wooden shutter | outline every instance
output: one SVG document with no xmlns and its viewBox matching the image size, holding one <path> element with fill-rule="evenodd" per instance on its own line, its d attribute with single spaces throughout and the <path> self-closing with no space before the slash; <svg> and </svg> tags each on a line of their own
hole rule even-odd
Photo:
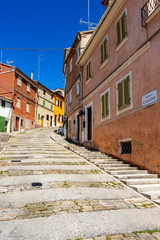
<svg viewBox="0 0 160 240">
<path fill-rule="evenodd" d="M 103 62 L 103 45 L 102 43 L 100 48 L 101 54 L 101 65 Z"/>
<path fill-rule="evenodd" d="M 86 67 L 86 80 L 88 80 L 88 64 Z"/>
<path fill-rule="evenodd" d="M 91 76 L 91 60 L 89 63 L 89 79 Z"/>
<path fill-rule="evenodd" d="M 122 34 L 121 32 L 122 36 L 122 40 L 126 35 L 126 14 L 124 13 L 121 18 L 121 28 Z"/>
<path fill-rule="evenodd" d="M 107 39 L 105 39 L 104 42 L 104 60 L 108 57 L 107 48 Z"/>
<path fill-rule="evenodd" d="M 124 103 L 125 105 L 129 105 L 130 103 L 130 77 L 128 76 L 124 81 Z"/>
<path fill-rule="evenodd" d="M 120 109 L 123 105 L 123 94 L 122 89 L 123 91 L 122 86 L 122 82 L 118 83 L 118 109 Z"/>
<path fill-rule="evenodd" d="M 101 102 L 102 110 L 102 119 L 104 116 L 104 94 L 101 98 Z"/>
<path fill-rule="evenodd" d="M 121 38 L 120 29 L 120 22 L 119 20 L 116 24 L 117 36 L 117 45 L 121 42 Z"/>
</svg>

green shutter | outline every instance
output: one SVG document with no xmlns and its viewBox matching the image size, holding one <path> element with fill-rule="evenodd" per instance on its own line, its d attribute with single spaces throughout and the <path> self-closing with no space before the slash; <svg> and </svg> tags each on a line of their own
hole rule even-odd
<svg viewBox="0 0 160 240">
<path fill-rule="evenodd" d="M 91 76 L 91 60 L 89 63 L 89 79 Z"/>
<path fill-rule="evenodd" d="M 124 103 L 125 105 L 129 105 L 130 103 L 130 77 L 128 76 L 124 81 Z"/>
<path fill-rule="evenodd" d="M 53 105 L 51 103 L 51 110 L 53 110 Z"/>
<path fill-rule="evenodd" d="M 101 98 L 101 102 L 102 110 L 102 119 L 104 116 L 104 94 Z"/>
<path fill-rule="evenodd" d="M 2 108 L 5 108 L 5 101 L 2 100 L 1 103 L 2 101 Z"/>
<path fill-rule="evenodd" d="M 40 114 L 38 112 L 38 120 L 40 120 Z"/>
<path fill-rule="evenodd" d="M 126 36 L 126 14 L 124 13 L 121 18 L 121 30 L 122 32 L 121 31 L 122 39 Z"/>
<path fill-rule="evenodd" d="M 108 91 L 105 95 L 105 100 L 106 104 L 105 102 L 105 108 L 106 114 L 104 115 L 109 115 L 109 98 L 108 100 L 109 96 Z"/>
<path fill-rule="evenodd" d="M 0 132 L 5 132 L 5 118 L 4 117 L 0 117 Z"/>
<path fill-rule="evenodd" d="M 121 42 L 121 38 L 120 29 L 120 22 L 119 20 L 116 24 L 117 36 L 117 45 Z"/>
<path fill-rule="evenodd" d="M 123 92 L 122 86 L 122 82 L 118 83 L 118 109 L 120 109 L 123 105 L 123 94 L 122 90 Z"/>
<path fill-rule="evenodd" d="M 103 45 L 102 43 L 100 48 L 101 52 L 101 65 L 103 62 Z"/>
<path fill-rule="evenodd" d="M 104 60 L 108 57 L 107 48 L 107 39 L 105 39 L 104 42 Z"/>
<path fill-rule="evenodd" d="M 43 100 L 43 106 L 45 106 L 45 100 Z"/>
</svg>

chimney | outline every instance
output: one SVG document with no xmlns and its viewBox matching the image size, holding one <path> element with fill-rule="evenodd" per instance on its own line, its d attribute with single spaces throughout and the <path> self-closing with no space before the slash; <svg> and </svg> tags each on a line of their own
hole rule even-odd
<svg viewBox="0 0 160 240">
<path fill-rule="evenodd" d="M 31 78 L 33 81 L 33 71 L 31 71 Z"/>
<path fill-rule="evenodd" d="M 107 9 L 108 6 L 110 1 L 108 0 L 104 0 L 101 2 L 104 7 L 105 5 Z"/>
</svg>

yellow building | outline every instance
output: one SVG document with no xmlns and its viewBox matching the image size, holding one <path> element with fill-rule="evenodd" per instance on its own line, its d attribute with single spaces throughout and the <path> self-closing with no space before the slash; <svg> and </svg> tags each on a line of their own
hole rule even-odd
<svg viewBox="0 0 160 240">
<path fill-rule="evenodd" d="M 54 95 L 53 91 L 50 90 L 46 87 L 40 83 L 36 81 L 37 89 L 37 103 L 35 116 L 36 122 L 36 127 L 51 127 L 55 124 L 53 124 L 54 120 L 53 115 L 53 101 Z"/>
<path fill-rule="evenodd" d="M 54 126 L 61 126 L 63 125 L 64 113 L 64 91 L 61 89 L 57 89 L 55 90 L 54 91 L 54 107 L 53 111 L 54 115 Z"/>
</svg>

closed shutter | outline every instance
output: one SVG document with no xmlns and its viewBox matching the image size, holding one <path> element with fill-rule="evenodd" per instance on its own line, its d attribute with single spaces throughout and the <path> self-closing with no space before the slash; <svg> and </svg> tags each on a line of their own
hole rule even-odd
<svg viewBox="0 0 160 240">
<path fill-rule="evenodd" d="M 109 98 L 108 100 L 109 96 L 108 91 L 105 95 L 105 102 L 106 102 L 105 106 L 106 114 L 104 115 L 109 115 Z"/>
<path fill-rule="evenodd" d="M 117 45 L 121 42 L 121 38 L 120 29 L 120 22 L 119 20 L 116 24 L 117 36 Z"/>
<path fill-rule="evenodd" d="M 91 76 L 91 60 L 89 63 L 89 79 Z"/>
<path fill-rule="evenodd" d="M 103 45 L 102 43 L 100 48 L 101 54 L 101 65 L 103 62 Z"/>
<path fill-rule="evenodd" d="M 108 57 L 107 48 L 107 39 L 105 39 L 104 42 L 104 60 Z"/>
<path fill-rule="evenodd" d="M 102 111 L 102 119 L 104 116 L 104 94 L 101 98 Z"/>
<path fill-rule="evenodd" d="M 122 89 L 123 91 L 122 87 L 122 83 L 121 81 L 118 85 L 118 109 L 120 109 L 123 105 L 123 94 Z"/>
<path fill-rule="evenodd" d="M 130 77 L 128 76 L 124 81 L 124 103 L 125 105 L 129 105 L 130 103 Z"/>
<path fill-rule="evenodd" d="M 121 24 L 122 34 L 121 32 L 122 36 L 122 40 L 126 35 L 126 14 L 124 13 L 121 18 Z"/>
</svg>

